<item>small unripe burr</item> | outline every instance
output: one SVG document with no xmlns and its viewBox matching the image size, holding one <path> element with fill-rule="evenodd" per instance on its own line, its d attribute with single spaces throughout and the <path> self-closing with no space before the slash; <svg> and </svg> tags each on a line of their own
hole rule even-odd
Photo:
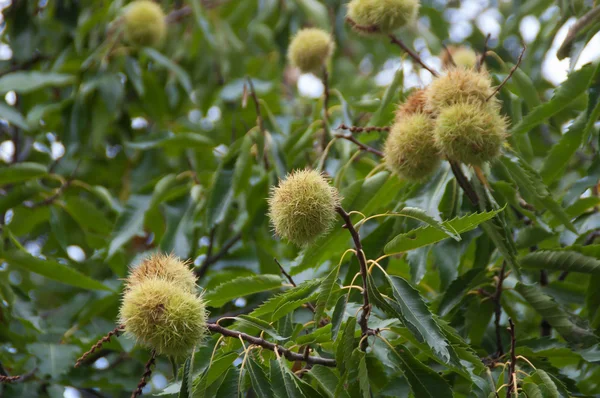
<svg viewBox="0 0 600 398">
<path fill-rule="evenodd" d="M 407 115 L 411 115 L 415 113 L 428 113 L 426 109 L 427 100 L 426 91 L 425 89 L 417 89 L 410 94 L 407 98 L 405 102 L 400 104 L 397 109 L 395 113 L 395 117 L 396 121 Z"/>
<path fill-rule="evenodd" d="M 506 119 L 500 115 L 498 107 L 476 103 L 461 103 L 444 108 L 438 116 L 434 133 L 435 143 L 441 153 L 450 160 L 478 166 L 499 156 L 503 144 L 507 135 L 506 129 L 507 125 Z"/>
<path fill-rule="evenodd" d="M 427 99 L 427 109 L 435 113 L 439 113 L 443 108 L 453 105 L 463 103 L 483 104 L 487 102 L 494 104 L 495 99 L 487 100 L 492 95 L 494 91 L 490 77 L 486 72 L 479 72 L 472 69 L 458 68 L 453 68 L 443 75 L 433 80 L 426 91 Z"/>
<path fill-rule="evenodd" d="M 196 291 L 196 277 L 186 262 L 182 261 L 174 255 L 166 255 L 159 253 L 146 258 L 136 267 L 132 269 L 129 276 L 126 281 L 127 287 L 130 288 L 148 279 L 154 278 L 169 281 L 179 286 L 183 289 L 192 293 Z"/>
<path fill-rule="evenodd" d="M 147 46 L 156 47 L 162 43 L 165 37 L 167 29 L 164 12 L 158 4 L 152 1 L 146 0 L 137 0 L 126 6 L 123 17 L 124 21 L 124 32 L 126 41 L 134 46 L 141 47 Z"/>
<path fill-rule="evenodd" d="M 316 74 L 332 55 L 335 48 L 335 44 L 330 34 L 322 29 L 314 28 L 305 28 L 296 33 L 290 43 L 288 50 L 288 58 L 291 64 L 299 69 L 304 73 L 315 72 Z"/>
<path fill-rule="evenodd" d="M 476 67 L 477 63 L 477 54 L 470 48 L 462 46 L 451 46 L 446 49 L 448 50 L 443 52 L 441 59 L 443 65 L 445 69 L 451 69 L 455 67 L 460 67 L 468 69 L 472 69 Z"/>
<path fill-rule="evenodd" d="M 419 112 L 415 113 L 405 114 L 400 118 L 398 118 L 392 127 L 386 140 L 384 148 L 384 159 L 388 169 L 402 178 L 412 181 L 418 181 L 423 179 L 430 175 L 439 166 L 440 160 L 440 156 L 433 137 L 434 121 L 429 115 Z"/>
<path fill-rule="evenodd" d="M 132 286 L 124 294 L 120 311 L 120 324 L 124 326 L 125 332 L 136 339 L 141 344 L 161 354 L 178 357 L 186 355 L 197 345 L 202 342 L 207 333 L 207 316 L 204 302 L 202 298 L 182 288 L 173 282 L 162 279 L 150 278 Z"/>
<path fill-rule="evenodd" d="M 363 33 L 376 32 L 389 33 L 399 28 L 415 21 L 417 16 L 420 5 L 419 0 L 351 0 L 347 6 L 348 10 L 347 15 L 354 23 L 367 29 L 356 29 Z"/>
<path fill-rule="evenodd" d="M 292 172 L 272 190 L 269 200 L 269 215 L 276 234 L 281 237 L 299 246 L 304 246 L 310 244 L 317 238 L 325 233 L 332 227 L 336 217 L 336 207 L 341 203 L 336 189 L 330 185 L 326 178 L 317 171 L 305 169 Z"/>
</svg>

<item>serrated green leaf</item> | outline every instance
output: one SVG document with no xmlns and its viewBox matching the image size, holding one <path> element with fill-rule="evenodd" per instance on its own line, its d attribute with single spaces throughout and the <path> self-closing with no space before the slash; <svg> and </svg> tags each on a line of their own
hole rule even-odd
<svg viewBox="0 0 600 398">
<path fill-rule="evenodd" d="M 258 397 L 271 398 L 273 397 L 273 393 L 271 389 L 270 382 L 267 377 L 264 368 L 250 355 L 247 360 L 247 369 L 254 390 Z"/>
<path fill-rule="evenodd" d="M 255 328 L 261 330 L 267 334 L 271 337 L 276 340 L 281 341 L 287 340 L 287 338 L 279 335 L 273 327 L 267 322 L 257 318 L 247 315 L 240 315 L 232 318 L 236 320 L 237 325 Z"/>
<path fill-rule="evenodd" d="M 557 88 L 551 100 L 536 107 L 529 113 L 515 126 L 511 129 L 510 133 L 514 135 L 526 133 L 563 109 L 567 106 L 589 87 L 590 82 L 593 75 L 594 69 L 591 65 L 587 65 L 576 71 L 571 73 L 566 81 Z"/>
<path fill-rule="evenodd" d="M 225 218 L 225 216 L 233 199 L 233 190 L 232 186 L 233 180 L 233 169 L 226 167 L 222 167 L 214 174 L 213 185 L 211 189 L 207 205 L 207 225 L 211 228 L 221 223 Z"/>
<path fill-rule="evenodd" d="M 256 317 L 267 317 L 271 322 L 278 319 L 297 308 L 308 301 L 311 294 L 321 282 L 320 278 L 304 282 L 296 287 L 290 289 L 284 292 L 270 298 L 249 314 L 250 315 Z"/>
<path fill-rule="evenodd" d="M 587 113 L 583 113 L 576 118 L 565 134 L 562 135 L 558 143 L 553 145 L 540 171 L 540 175 L 546 184 L 550 184 L 556 180 L 567 166 L 568 162 L 575 153 L 581 144 L 586 130 L 587 120 Z"/>
<path fill-rule="evenodd" d="M 234 352 L 229 352 L 218 357 L 211 362 L 206 370 L 199 377 L 194 380 L 194 387 L 193 396 L 196 398 L 204 397 L 207 389 L 232 366 L 233 362 L 238 356 L 238 354 Z"/>
<path fill-rule="evenodd" d="M 213 146 L 214 142 L 209 138 L 201 134 L 180 132 L 181 133 L 166 133 L 150 137 L 143 137 L 142 139 L 134 141 L 130 141 L 125 144 L 128 148 L 140 150 L 144 151 L 156 148 L 181 149 L 202 149 L 208 147 Z"/>
<path fill-rule="evenodd" d="M 0 119 L 4 119 L 8 122 L 24 130 L 25 131 L 29 131 L 29 126 L 26 121 L 22 114 L 16 109 L 3 103 L 0 103 Z"/>
<path fill-rule="evenodd" d="M 539 393 L 541 398 L 559 398 L 560 394 L 556 385 L 550 377 L 543 369 L 537 369 L 531 374 L 522 380 L 524 384 L 532 384 L 536 386 L 537 390 L 535 388 L 531 388 L 534 398 Z"/>
<path fill-rule="evenodd" d="M 47 167 L 41 164 L 29 162 L 22 162 L 7 166 L 9 167 L 4 166 L 0 168 L 0 185 L 19 183 L 43 176 L 47 174 Z"/>
<path fill-rule="evenodd" d="M 537 286 L 527 285 L 520 282 L 515 286 L 515 290 L 553 327 L 566 340 L 574 344 L 592 344 L 598 340 L 592 332 L 577 325 L 571 319 L 571 318 L 560 305 L 555 302 L 552 298 L 541 291 Z"/>
<path fill-rule="evenodd" d="M 438 314 L 443 317 L 451 311 L 464 297 L 464 296 L 483 275 L 485 275 L 485 268 L 474 268 L 461 275 L 450 284 L 443 295 L 437 310 Z"/>
<path fill-rule="evenodd" d="M 34 353 L 39 360 L 37 371 L 38 375 L 48 375 L 56 380 L 60 378 L 60 376 L 68 372 L 80 352 L 80 348 L 74 345 L 42 343 L 41 342 L 28 345 L 27 347 L 30 352 Z"/>
<path fill-rule="evenodd" d="M 110 244 L 108 250 L 107 257 L 110 259 L 115 253 L 135 236 L 140 236 L 144 234 L 143 223 L 144 225 L 144 215 L 149 206 L 151 198 L 148 196 L 136 195 L 132 195 L 128 201 L 123 212 L 119 216 L 114 227 Z"/>
<path fill-rule="evenodd" d="M 409 218 L 415 219 L 425 223 L 432 227 L 437 229 L 457 241 L 461 241 L 461 237 L 442 223 L 430 216 L 423 210 L 417 208 L 409 207 L 405 207 L 398 212 L 390 213 L 390 215 L 399 216 L 403 216 Z"/>
<path fill-rule="evenodd" d="M 35 257 L 23 251 L 17 250 L 12 250 L 0 254 L 10 265 L 24 269 L 38 274 L 59 282 L 84 289 L 101 290 L 111 291 L 111 289 L 101 283 L 87 276 L 72 268 L 52 260 Z"/>
<path fill-rule="evenodd" d="M 14 91 L 19 94 L 26 94 L 42 88 L 51 86 L 58 87 L 68 85 L 75 81 L 75 76 L 67 74 L 49 72 L 29 71 L 19 71 L 5 75 L 0 78 L 0 93 L 4 94 L 10 91 Z"/>
<path fill-rule="evenodd" d="M 331 295 L 337 281 L 340 267 L 340 265 L 336 265 L 328 275 L 323 281 L 320 286 L 315 308 L 315 314 L 314 316 L 315 324 L 319 324 L 322 317 L 325 311 L 327 304 L 330 300 Z"/>
<path fill-rule="evenodd" d="M 452 397 L 453 394 L 447 382 L 436 372 L 415 358 L 405 347 L 400 345 L 389 348 L 388 355 L 389 359 L 401 368 L 410 386 L 412 392 L 416 398 L 425 398 Z"/>
<path fill-rule="evenodd" d="M 105 213 L 98 209 L 98 207 L 89 201 L 81 197 L 75 196 L 71 196 L 67 198 L 65 205 L 65 209 L 84 230 L 89 230 L 108 236 L 112 230 L 113 224 L 106 216 Z"/>
<path fill-rule="evenodd" d="M 338 335 L 338 339 L 335 343 L 336 347 L 336 362 L 339 368 L 340 374 L 344 374 L 351 359 L 352 353 L 355 347 L 354 340 L 356 325 L 356 318 L 352 317 L 347 320 L 342 333 Z"/>
<path fill-rule="evenodd" d="M 385 246 L 384 251 L 387 254 L 403 252 L 432 244 L 447 238 L 447 235 L 438 229 L 430 226 L 418 228 L 409 232 L 398 235 L 394 238 Z M 442 223 L 447 229 L 454 230 L 458 233 L 463 233 L 471 230 L 475 228 L 480 224 L 490 219 L 503 210 L 503 209 L 480 213 L 475 213 L 448 221 Z"/>
<path fill-rule="evenodd" d="M 305 396 L 299 385 L 298 379 L 287 367 L 281 358 L 276 359 L 278 360 L 271 360 L 270 365 L 270 375 L 271 387 L 275 397 L 300 398 L 304 398 Z"/>
<path fill-rule="evenodd" d="M 564 225 L 573 232 L 578 233 L 566 211 L 553 199 L 548 189 L 539 175 L 533 168 L 520 159 L 513 161 L 507 157 L 502 157 L 500 161 L 506 168 L 519 187 L 520 191 L 526 199 L 531 201 L 536 205 L 549 211 Z"/>
<path fill-rule="evenodd" d="M 450 354 L 448 350 L 448 343 L 424 301 L 417 290 L 412 287 L 407 281 L 400 277 L 394 276 L 385 275 L 392 289 L 394 301 L 387 301 L 392 308 L 397 308 L 397 312 L 401 313 L 401 320 L 415 333 L 430 346 L 439 357 L 446 363 L 450 360 Z"/>
<path fill-rule="evenodd" d="M 521 258 L 520 263 L 523 268 L 557 270 L 572 272 L 576 272 L 592 274 L 600 274 L 600 260 L 572 251 L 555 251 L 543 250 L 530 253 Z"/>
<path fill-rule="evenodd" d="M 231 281 L 223 283 L 210 291 L 206 293 L 204 297 L 208 305 L 214 307 L 219 307 L 232 300 L 252 294 L 276 289 L 282 287 L 282 281 L 280 275 L 258 275 L 243 277 L 239 277 Z"/>
<path fill-rule="evenodd" d="M 358 370 L 359 387 L 363 398 L 371 398 L 371 390 L 370 386 L 369 377 L 366 361 L 366 356 L 362 356 L 359 363 Z"/>
<path fill-rule="evenodd" d="M 249 181 L 252 174 L 251 149 L 253 142 L 251 132 L 249 132 L 243 137 L 238 158 L 237 158 L 235 164 L 232 183 L 234 195 L 237 196 L 248 187 Z"/>
<path fill-rule="evenodd" d="M 191 398 L 192 396 L 192 357 L 194 356 L 189 356 L 191 357 L 186 358 L 183 368 L 182 377 L 181 387 L 177 398 Z"/>
<path fill-rule="evenodd" d="M 330 368 L 320 365 L 314 365 L 310 370 L 308 374 L 313 378 L 325 393 L 327 397 L 334 398 L 341 397 L 345 398 L 349 398 L 348 394 L 344 391 L 337 395 L 336 394 L 336 389 L 340 382 L 339 378 L 335 371 Z"/>
<path fill-rule="evenodd" d="M 187 72 L 181 67 L 175 63 L 170 59 L 156 50 L 148 47 L 143 50 L 145 54 L 151 58 L 158 64 L 166 68 L 173 73 L 181 85 L 186 91 L 190 95 L 193 89 L 191 80 Z"/>
</svg>

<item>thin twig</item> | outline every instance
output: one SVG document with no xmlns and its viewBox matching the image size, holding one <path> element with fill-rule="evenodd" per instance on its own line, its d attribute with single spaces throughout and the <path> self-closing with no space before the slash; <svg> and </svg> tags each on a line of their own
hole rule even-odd
<svg viewBox="0 0 600 398">
<path fill-rule="evenodd" d="M 239 232 L 228 240 L 219 251 L 215 255 L 211 256 L 207 256 L 201 265 L 194 271 L 198 279 L 202 278 L 208 270 L 209 266 L 218 261 L 227 254 L 230 249 L 240 240 L 242 236 L 241 232 Z"/>
<path fill-rule="evenodd" d="M 384 157 L 384 156 L 383 152 L 371 147 L 364 144 L 359 141 L 354 137 L 350 134 L 335 134 L 335 137 L 345 139 L 357 145 L 361 150 L 374 154 L 379 157 Z"/>
<path fill-rule="evenodd" d="M 102 347 L 103 344 L 109 342 L 113 336 L 118 337 L 120 333 L 124 330 L 122 325 L 119 325 L 103 337 L 86 352 L 77 360 L 75 366 L 76 368 L 80 366 L 86 358 Z"/>
<path fill-rule="evenodd" d="M 364 337 L 373 334 L 369 328 L 368 325 L 368 320 L 371 310 L 371 305 L 369 301 L 368 281 L 368 270 L 366 257 L 362 247 L 359 234 L 352 223 L 350 216 L 340 205 L 336 209 L 337 213 L 341 216 L 345 223 L 344 227 L 349 231 L 353 239 L 356 251 L 356 256 L 359 262 L 361 277 L 362 275 L 363 291 L 362 290 L 363 299 L 362 314 L 359 323 L 361 330 L 362 343 L 360 348 L 364 351 L 368 345 L 368 339 Z"/>
<path fill-rule="evenodd" d="M 404 51 L 414 60 L 418 63 L 425 69 L 427 70 L 435 77 L 440 76 L 437 72 L 427 65 L 424 62 L 417 53 L 412 50 L 404 43 L 398 38 L 392 34 L 388 34 L 389 39 L 390 38 L 391 42 L 397 45 Z"/>
<path fill-rule="evenodd" d="M 434 70 L 424 63 L 418 54 L 412 50 L 398 38 L 391 34 L 386 35 L 390 38 L 391 42 L 397 45 L 411 57 L 415 61 L 420 64 L 423 68 L 429 71 L 433 76 L 437 77 L 439 74 Z M 379 33 L 381 32 L 378 26 L 375 25 L 371 26 L 366 26 L 357 24 L 356 22 L 349 17 L 346 17 L 345 20 L 351 27 L 357 31 L 365 33 Z"/>
<path fill-rule="evenodd" d="M 59 198 L 66 189 L 69 188 L 73 181 L 75 176 L 81 163 L 81 159 L 79 161 L 69 177 L 58 189 L 56 189 L 55 193 L 43 200 L 39 202 L 30 204 L 26 207 L 31 208 L 35 208 L 50 205 Z"/>
<path fill-rule="evenodd" d="M 241 339 L 255 345 L 257 345 L 274 352 L 277 348 L 277 352 L 282 354 L 287 359 L 291 361 L 303 361 L 310 364 L 332 367 L 336 367 L 336 360 L 311 356 L 306 356 L 303 354 L 297 353 L 273 343 L 272 343 L 261 338 L 252 336 L 241 332 L 228 329 L 221 326 L 216 323 L 208 323 L 207 326 L 211 332 L 222 334 L 223 336 L 232 337 L 237 339 Z"/>
<path fill-rule="evenodd" d="M 455 67 L 457 66 L 456 62 L 455 62 L 451 52 L 447 46 L 443 43 L 442 44 L 442 45 L 445 51 L 447 58 L 447 59 L 452 66 Z"/>
<path fill-rule="evenodd" d="M 483 52 L 481 54 L 477 61 L 476 68 L 477 71 L 481 71 L 481 69 L 483 66 L 487 55 L 488 47 L 488 43 L 491 36 L 491 35 L 492 34 L 488 33 L 484 42 Z"/>
<path fill-rule="evenodd" d="M 352 126 L 348 126 L 344 124 L 342 124 L 337 128 L 343 130 L 347 130 L 353 133 L 357 133 L 382 132 L 389 132 L 391 128 L 390 126 L 377 127 L 375 126 L 364 127 Z"/>
<path fill-rule="evenodd" d="M 152 367 L 154 366 L 156 359 L 156 351 L 152 349 L 150 358 L 145 366 L 145 370 L 138 384 L 136 389 L 132 393 L 131 398 L 135 398 L 141 395 L 143 389 L 146 385 L 152 373 Z"/>
<path fill-rule="evenodd" d="M 261 133 L 266 137 L 266 130 L 264 124 L 264 120 L 261 113 L 260 104 L 251 78 L 247 75 L 247 81 L 250 88 L 250 94 L 252 98 L 255 105 L 255 109 L 257 120 L 257 125 Z M 266 150 L 266 144 L 267 140 L 265 138 L 265 148 L 263 148 L 263 161 L 265 169 L 269 170 L 269 163 L 267 154 Z"/>
<path fill-rule="evenodd" d="M 264 123 L 261 112 L 260 105 L 254 86 L 252 81 L 250 77 L 247 77 L 247 81 L 249 85 L 250 89 L 250 94 L 252 98 L 255 105 L 255 109 L 257 120 L 257 124 L 260 130 L 260 131 L 264 133 L 265 129 L 264 127 Z"/>
<path fill-rule="evenodd" d="M 587 26 L 593 23 L 595 23 L 600 15 L 600 5 L 598 5 L 580 18 L 571 26 L 569 30 L 565 39 L 557 51 L 557 55 L 558 59 L 562 59 L 567 57 L 572 45 L 572 43 L 581 31 Z"/>
<path fill-rule="evenodd" d="M 523 56 L 526 50 L 526 48 L 525 44 L 523 44 L 523 48 L 519 56 L 516 64 L 511 69 L 509 73 L 505 79 L 501 82 L 499 86 L 497 86 L 493 92 L 486 100 L 487 101 L 488 101 L 496 95 L 500 90 L 508 81 L 512 76 L 516 70 L 520 65 L 522 61 Z"/>
<path fill-rule="evenodd" d="M 509 375 L 510 379 L 506 397 L 510 398 L 512 390 L 517 391 L 516 379 L 515 375 L 516 365 L 517 359 L 515 351 L 516 347 L 515 328 L 513 321 L 509 317 L 509 331 L 511 338 L 511 357 L 509 371 L 510 369 Z"/>
<path fill-rule="evenodd" d="M 501 299 L 503 288 L 503 283 L 505 276 L 506 262 L 503 262 L 498 278 L 495 292 L 493 298 L 495 309 L 495 322 L 496 339 L 497 351 L 496 356 L 499 357 L 503 355 L 504 351 L 502 341 L 500 325 L 500 320 L 502 312 Z"/>
</svg>

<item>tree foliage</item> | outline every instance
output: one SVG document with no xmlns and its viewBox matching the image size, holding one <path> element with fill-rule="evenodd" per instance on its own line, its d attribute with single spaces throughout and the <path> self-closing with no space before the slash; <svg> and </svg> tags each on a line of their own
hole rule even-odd
<svg viewBox="0 0 600 398">
<path fill-rule="evenodd" d="M 8 397 L 115 397 L 144 394 L 185 397 L 559 397 L 600 395 L 600 248 L 598 124 L 600 113 L 600 66 L 596 63 L 575 67 L 582 50 L 599 29 L 599 6 L 581 1 L 502 2 L 486 11 L 502 20 L 498 35 L 490 38 L 468 17 L 457 23 L 453 17 L 480 3 L 423 0 L 416 20 L 411 23 L 414 1 L 400 29 L 388 13 L 353 12 L 364 21 L 373 18 L 386 26 L 362 25 L 348 18 L 345 0 L 159 0 L 166 24 L 154 26 L 138 15 L 134 32 L 126 30 L 125 1 L 13 1 L 4 11 L 0 70 L 0 149 L 4 162 L 0 168 L 0 395 Z M 397 112 L 398 105 L 456 62 L 449 56 L 460 46 L 472 68 L 480 67 L 498 89 L 472 109 L 498 113 L 493 129 L 509 128 L 499 155 L 494 143 L 493 157 L 462 164 L 452 158 L 436 163 L 444 154 L 429 154 L 436 167 L 414 160 L 417 170 L 404 178 L 387 171 L 383 153 L 391 125 L 409 117 L 407 108 L 436 113 L 415 103 Z M 197 278 L 199 300 L 208 308 L 208 337 L 179 357 L 159 355 L 125 334 L 117 320 L 128 271 L 156 252 L 184 259 Z M 305 169 L 322 171 L 335 199 L 333 227 L 300 248 L 275 235 L 269 217 L 269 194 L 291 172 Z M 290 65 L 286 53 L 290 41 L 304 26 L 330 31 L 336 50 L 324 37 L 323 65 L 307 75 Z M 543 59 L 558 48 L 558 56 L 571 59 L 568 77 L 555 87 L 542 74 Z M 533 18 L 541 27 L 522 54 L 522 23 Z M 563 44 L 555 43 L 559 29 L 571 17 L 576 19 Z M 312 49 L 307 42 L 298 44 L 296 59 Z M 458 23 L 472 27 L 462 38 L 456 32 Z M 462 151 L 478 146 L 476 134 Z M 136 45 L 134 35 L 152 47 Z M 363 0 L 374 7 L 385 0 Z M 477 53 L 475 66 L 468 50 Z"/>
</svg>

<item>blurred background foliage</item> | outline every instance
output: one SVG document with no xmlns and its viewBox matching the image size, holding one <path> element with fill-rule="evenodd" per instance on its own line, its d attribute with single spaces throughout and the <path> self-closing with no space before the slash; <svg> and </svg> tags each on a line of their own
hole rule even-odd
<svg viewBox="0 0 600 398">
<path fill-rule="evenodd" d="M 413 206 L 441 221 L 476 212 L 463 196 L 447 164 L 424 183 L 408 183 L 382 170 L 379 158 L 358 151 L 353 143 L 338 139 L 325 160 L 319 151 L 324 89 L 320 76 L 303 75 L 287 65 L 285 53 L 291 36 L 303 26 L 317 26 L 333 33 L 337 47 L 329 68 L 329 135 L 340 125 L 385 126 L 391 123 L 395 107 L 415 87 L 425 87 L 433 78 L 385 38 L 361 37 L 346 26 L 344 0 L 214 0 L 160 1 L 168 20 L 168 37 L 160 48 L 132 48 L 122 41 L 118 20 L 125 1 L 5 0 L 0 50 L 0 156 L 0 217 L 2 224 L 0 260 L 0 374 L 27 375 L 21 382 L 0 385 L 0 395 L 8 397 L 61 397 L 128 396 L 140 378 L 148 353 L 125 338 L 113 340 L 78 369 L 72 368 L 77 357 L 115 325 L 122 281 L 129 267 L 153 251 L 171 252 L 192 262 L 202 288 L 212 293 L 211 319 L 250 312 L 284 286 L 275 257 L 299 283 L 327 276 L 352 242 L 340 227 L 305 252 L 274 238 L 266 215 L 268 190 L 292 169 L 322 166 L 345 197 L 344 207 L 371 215 Z M 411 281 L 432 310 L 421 315 L 437 321 L 463 361 L 459 371 L 443 364 L 427 346 L 379 311 L 373 314 L 371 327 L 394 327 L 399 334 L 389 338 L 408 347 L 425 384 L 439 372 L 457 397 L 487 396 L 506 382 L 502 368 L 488 371 L 475 358 L 485 358 L 497 351 L 496 330 L 500 326 L 505 349 L 509 348 L 508 316 L 516 323 L 517 352 L 551 375 L 551 382 L 533 373 L 528 383 L 543 387 L 544 396 L 600 396 L 599 299 L 600 246 L 593 243 L 600 224 L 598 129 L 600 81 L 597 64 L 583 66 L 598 57 L 600 21 L 589 23 L 574 39 L 561 62 L 556 55 L 571 25 L 598 5 L 586 0 L 466 1 L 423 0 L 418 22 L 396 33 L 438 71 L 445 45 L 464 45 L 481 52 L 490 32 L 488 68 L 497 83 L 503 80 L 526 43 L 527 49 L 520 68 L 499 95 L 513 128 L 509 155 L 485 169 L 493 196 L 515 241 L 515 258 L 540 249 L 561 249 L 585 255 L 584 272 L 563 274 L 571 262 L 543 260 L 539 270 L 524 271 L 525 281 L 535 287 L 518 286 L 514 273 L 506 279 L 498 322 L 495 326 L 494 279 L 505 257 L 479 228 L 464 233 L 460 242 L 448 239 L 381 260 L 388 273 Z M 234 396 L 239 388 L 257 397 L 256 380 L 241 371 L 240 342 L 234 339 L 221 347 L 213 358 L 216 336 L 194 356 L 194 374 L 200 396 Z M 359 367 L 347 378 L 353 396 L 369 390 L 376 396 L 409 396 L 409 383 L 383 343 L 374 342 L 365 358 L 347 357 L 346 367 Z M 379 218 L 366 223 L 361 231 L 367 258 L 377 259 L 393 238 L 420 225 L 402 218 Z M 160 359 L 146 393 L 178 393 L 182 377 L 176 382 L 168 359 Z M 299 305 L 272 325 L 283 337 L 312 319 L 312 313 Z M 326 396 L 332 396 L 341 374 L 318 369 L 302 379 Z M 333 339 L 312 326 L 303 341 L 331 353 Z M 333 323 L 355 317 L 362 299 L 355 291 Z M 359 268 L 356 259 L 346 255 L 338 277 L 347 286 Z M 386 133 L 372 132 L 357 138 L 379 148 Z M 560 314 L 558 323 L 540 333 L 542 318 Z M 317 282 L 304 295 L 316 300 Z M 256 327 L 238 324 L 238 329 L 258 333 Z M 226 284 L 238 277 L 249 277 L 235 286 Z M 332 318 L 335 301 L 325 307 Z M 252 358 L 249 368 L 264 366 Z M 256 98 L 261 111 L 257 123 Z"/>
</svg>

